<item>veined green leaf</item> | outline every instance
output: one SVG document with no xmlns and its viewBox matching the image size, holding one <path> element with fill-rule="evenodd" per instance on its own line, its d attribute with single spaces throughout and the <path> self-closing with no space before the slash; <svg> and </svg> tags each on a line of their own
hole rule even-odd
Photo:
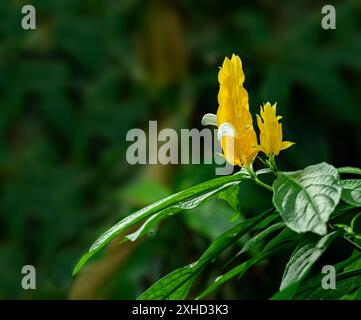
<svg viewBox="0 0 361 320">
<path fill-rule="evenodd" d="M 300 171 L 279 173 L 277 178 L 273 184 L 274 191 L 273 202 L 276 208 L 280 213 L 282 218 L 287 226 L 298 233 L 302 233 L 310 231 L 320 235 L 325 235 L 327 231 L 327 223 L 332 212 L 334 211 L 340 200 L 342 187 L 339 181 L 339 175 L 336 169 L 332 166 L 326 163 L 322 163 L 308 167 Z"/>
<path fill-rule="evenodd" d="M 82 256 L 73 271 L 73 275 L 75 275 L 93 255 L 121 233 L 144 220 L 161 211 L 173 206 L 184 204 L 190 204 L 192 200 L 196 201 L 194 198 L 203 196 L 205 192 L 209 192 L 218 188 L 222 190 L 226 185 L 229 187 L 239 183 L 245 176 L 242 174 L 238 173 L 234 175 L 216 178 L 197 185 L 169 196 L 150 205 L 126 217 L 102 234 L 92 245 L 87 253 Z M 178 210 L 184 209 L 184 207 L 176 208 Z M 171 210 L 166 212 L 170 214 Z"/>
<path fill-rule="evenodd" d="M 251 230 L 271 212 L 267 211 L 253 218 L 243 221 L 226 231 L 215 240 L 197 261 L 187 266 L 178 269 L 165 276 L 154 284 L 137 299 L 143 300 L 150 299 L 184 299 L 187 295 L 190 288 L 197 275 L 212 261 L 222 252 L 228 247 L 239 239 L 243 235 Z"/>
<path fill-rule="evenodd" d="M 333 231 L 335 232 L 330 233 L 325 236 L 321 237 L 311 234 L 306 235 L 306 236 L 300 244 L 295 250 L 286 266 L 280 287 L 280 291 L 296 283 L 300 283 L 308 273 L 315 262 L 316 262 L 329 246 L 335 238 L 337 238 L 341 233 L 337 231 Z"/>
<path fill-rule="evenodd" d="M 341 183 L 343 188 L 342 191 L 342 200 L 348 204 L 352 205 L 353 206 L 360 207 L 361 205 L 361 179 L 350 179 L 346 180 L 342 180 Z"/>
</svg>

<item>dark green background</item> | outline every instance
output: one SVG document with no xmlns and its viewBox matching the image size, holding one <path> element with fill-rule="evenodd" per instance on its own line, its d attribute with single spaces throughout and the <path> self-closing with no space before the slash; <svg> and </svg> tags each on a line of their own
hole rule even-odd
<svg viewBox="0 0 361 320">
<path fill-rule="evenodd" d="M 0 7 L 0 298 L 134 298 L 163 275 L 196 259 L 212 240 L 229 225 L 234 214 L 227 204 L 219 200 L 184 215 L 171 218 L 147 239 L 119 247 L 112 245 L 74 280 L 70 274 L 77 260 L 101 232 L 129 213 L 166 195 L 214 176 L 214 165 L 131 166 L 126 163 L 125 154 L 128 144 L 125 139 L 128 130 L 136 127 L 147 128 L 149 120 L 159 120 L 159 127 L 182 128 L 199 128 L 202 114 L 217 111 L 218 69 L 225 57 L 235 53 L 242 57 L 252 113 L 258 112 L 260 103 L 277 101 L 279 113 L 284 116 L 283 122 L 285 139 L 297 142 L 295 146 L 281 154 L 278 160 L 280 168 L 292 170 L 323 161 L 339 166 L 361 164 L 361 6 L 360 0 L 339 1 L 216 1 L 212 0 L 156 1 L 125 0 L 115 1 L 68 0 L 18 1 L 2 0 Z M 266 262 L 252 269 L 244 280 L 231 283 L 218 292 L 213 298 L 267 298 L 277 289 L 287 257 Z M 270 199 L 256 188 L 248 187 L 241 191 L 241 217 L 250 215 L 270 206 Z M 37 290 L 24 291 L 21 287 L 21 267 L 26 264 L 35 265 L 37 272 Z M 322 30 L 321 25 L 321 9 L 324 4 L 335 4 L 337 13 L 337 30 Z M 33 4 L 37 10 L 37 29 L 25 31 L 21 27 L 21 7 L 25 4 Z M 221 271 L 223 262 L 219 261 L 203 274 L 194 288 L 202 287 Z"/>
</svg>

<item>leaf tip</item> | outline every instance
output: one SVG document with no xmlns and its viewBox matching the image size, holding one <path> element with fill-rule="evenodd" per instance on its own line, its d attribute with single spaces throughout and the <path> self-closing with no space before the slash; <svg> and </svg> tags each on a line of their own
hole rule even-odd
<svg viewBox="0 0 361 320">
<path fill-rule="evenodd" d="M 88 252 L 82 256 L 77 263 L 72 272 L 72 276 L 74 277 L 83 267 L 85 264 L 89 259 L 91 255 L 90 256 L 90 252 Z"/>
</svg>

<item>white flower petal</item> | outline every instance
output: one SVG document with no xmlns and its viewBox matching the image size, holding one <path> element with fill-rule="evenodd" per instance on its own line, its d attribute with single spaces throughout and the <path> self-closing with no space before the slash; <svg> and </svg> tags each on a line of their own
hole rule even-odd
<svg viewBox="0 0 361 320">
<path fill-rule="evenodd" d="M 222 137 L 227 136 L 235 137 L 236 135 L 235 129 L 234 128 L 231 124 L 226 122 L 227 123 L 223 123 L 218 129 L 218 134 L 217 136 L 219 141 L 221 142 L 222 138 Z"/>
<path fill-rule="evenodd" d="M 214 114 L 208 113 L 204 115 L 202 119 L 201 124 L 204 126 L 210 125 L 214 126 L 218 125 L 216 123 L 216 115 Z"/>
</svg>

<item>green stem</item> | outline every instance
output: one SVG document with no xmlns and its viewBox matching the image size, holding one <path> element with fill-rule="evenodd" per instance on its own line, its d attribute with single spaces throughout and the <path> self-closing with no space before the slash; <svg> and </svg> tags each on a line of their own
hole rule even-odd
<svg viewBox="0 0 361 320">
<path fill-rule="evenodd" d="M 269 159 L 271 165 L 271 169 L 276 173 L 278 172 L 278 169 L 276 164 L 275 157 L 273 154 Z"/>
<path fill-rule="evenodd" d="M 337 172 L 347 174 L 352 174 L 361 175 L 361 168 L 351 167 L 341 167 L 336 169 L 339 171 Z"/>
<path fill-rule="evenodd" d="M 259 185 L 272 192 L 273 192 L 273 188 L 269 185 L 263 182 L 256 177 L 255 177 L 254 181 Z"/>
<path fill-rule="evenodd" d="M 352 230 L 354 230 L 354 226 L 357 219 L 357 218 L 361 216 L 361 211 L 357 214 L 356 215 L 351 221 L 351 225 L 350 226 Z"/>
<path fill-rule="evenodd" d="M 350 239 L 344 236 L 343 238 L 351 244 L 359 251 L 361 252 L 361 246 L 356 243 Z"/>
<path fill-rule="evenodd" d="M 250 165 L 245 167 L 245 168 L 249 174 L 252 179 L 256 179 L 256 175 L 253 169 L 252 162 Z"/>
<path fill-rule="evenodd" d="M 248 172 L 250 176 L 256 183 L 257 184 L 272 192 L 273 192 L 273 188 L 267 184 L 258 179 L 258 178 L 255 173 L 253 169 L 252 164 L 250 166 L 246 167 L 246 169 Z"/>
<path fill-rule="evenodd" d="M 266 161 L 264 161 L 260 156 L 256 157 L 266 166 L 268 166 Z"/>
<path fill-rule="evenodd" d="M 356 243 L 349 238 L 345 236 L 342 236 L 344 237 L 342 238 L 348 242 L 359 251 L 361 252 L 361 246 Z M 328 224 L 331 229 L 334 230 L 335 230 L 335 227 L 331 224 L 330 223 Z"/>
</svg>

